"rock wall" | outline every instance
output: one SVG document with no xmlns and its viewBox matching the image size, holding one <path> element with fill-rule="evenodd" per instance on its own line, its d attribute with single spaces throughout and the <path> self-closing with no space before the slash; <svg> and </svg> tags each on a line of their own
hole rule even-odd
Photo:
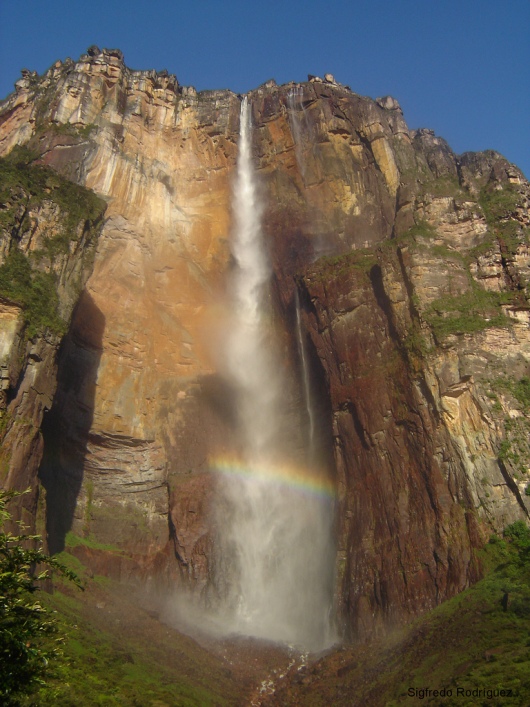
<svg viewBox="0 0 530 707">
<path fill-rule="evenodd" d="M 528 304 L 528 184 L 521 173 L 495 152 L 455 156 L 445 142 L 427 130 L 409 131 L 395 98 L 363 98 L 328 77 L 279 87 L 272 81 L 251 92 L 254 152 L 265 208 L 263 222 L 273 268 L 273 304 L 283 343 L 291 421 L 303 418 L 300 369 L 293 331 L 295 287 L 299 289 L 324 449 L 328 449 L 338 492 L 338 606 L 346 634 L 362 639 L 412 617 L 465 587 L 481 573 L 474 552 L 490 531 L 527 515 L 528 409 L 525 394 L 529 371 Z M 240 100 L 231 91 L 194 92 L 166 73 L 129 71 L 120 52 L 92 48 L 77 62 L 58 62 L 42 78 L 26 73 L 0 108 L 0 155 L 24 144 L 45 164 L 104 198 L 108 207 L 93 269 L 60 354 L 58 388 L 44 430 L 47 443 L 40 474 L 48 495 L 48 531 L 52 548 L 61 549 L 68 529 L 92 541 L 91 561 L 120 577 L 186 582 L 204 591 L 212 584 L 212 535 L 208 511 L 213 488 L 208 457 L 230 449 L 234 436 L 231 391 L 222 375 L 217 350 L 227 323 L 225 283 L 230 269 L 231 185 L 236 162 Z M 109 559 L 109 544 L 119 550 Z"/>
<path fill-rule="evenodd" d="M 0 369 L 1 382 L 0 403 L 0 480 L 3 486 L 21 491 L 31 488 L 31 492 L 18 499 L 20 517 L 30 528 L 34 528 L 37 513 L 38 493 L 36 478 L 43 452 L 42 428 L 44 417 L 51 409 L 56 387 L 58 350 L 76 302 L 91 272 L 98 236 L 102 226 L 105 203 L 90 192 L 60 177 L 53 170 L 29 165 L 34 156 L 24 150 L 15 149 L 8 158 L 0 160 Z"/>
</svg>

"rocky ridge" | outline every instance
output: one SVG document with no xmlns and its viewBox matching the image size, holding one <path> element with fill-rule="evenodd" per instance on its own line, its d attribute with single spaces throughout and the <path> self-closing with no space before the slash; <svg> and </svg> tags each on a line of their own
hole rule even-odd
<svg viewBox="0 0 530 707">
<path fill-rule="evenodd" d="M 528 269 L 529 184 L 519 170 L 495 152 L 455 155 L 444 140 L 428 130 L 409 131 L 395 98 L 363 98 L 329 77 L 279 87 L 272 81 L 251 92 L 254 152 L 265 204 L 264 227 L 274 270 L 274 305 L 290 374 L 288 415 L 293 431 L 303 416 L 299 364 L 292 332 L 295 287 L 299 292 L 327 463 L 336 479 L 338 495 L 338 607 L 345 634 L 360 639 L 389 629 L 460 591 L 481 574 L 474 552 L 491 530 L 528 515 L 528 403 L 529 347 Z M 215 589 L 211 550 L 215 539 L 208 513 L 212 484 L 208 458 L 231 447 L 235 435 L 230 416 L 230 393 L 216 357 L 216 342 L 226 324 L 224 283 L 230 267 L 231 184 L 237 152 L 239 98 L 230 91 L 195 92 L 167 73 L 129 71 L 119 51 L 91 49 L 77 61 L 57 62 L 42 78 L 26 73 L 0 108 L 0 155 L 7 155 L 17 145 L 27 145 L 47 165 L 106 199 L 108 209 L 93 268 L 60 353 L 57 391 L 45 432 L 48 443 L 40 473 L 48 498 L 48 529 L 53 547 L 61 548 L 67 530 L 120 548 L 117 556 L 91 549 L 91 562 L 124 579 L 185 582 L 206 593 Z"/>
</svg>

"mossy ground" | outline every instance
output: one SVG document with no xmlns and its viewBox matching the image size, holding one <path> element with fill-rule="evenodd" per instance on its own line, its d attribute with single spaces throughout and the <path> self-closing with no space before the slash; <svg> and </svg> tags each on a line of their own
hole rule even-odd
<svg viewBox="0 0 530 707">
<path fill-rule="evenodd" d="M 63 552 L 57 557 L 82 578 L 86 587 L 84 593 L 60 579 L 54 580 L 55 586 L 53 593 L 39 592 L 39 600 L 57 617 L 59 631 L 65 638 L 62 648 L 62 658 L 49 665 L 45 685 L 31 697 L 21 699 L 20 705 L 40 707 L 64 706 L 79 707 L 95 705 L 153 707 L 228 705 L 244 704 L 244 695 L 249 686 L 237 685 L 224 662 L 200 646 L 193 640 L 161 622 L 154 614 L 143 609 L 128 596 L 127 588 L 103 577 L 95 576 L 73 555 Z"/>
<path fill-rule="evenodd" d="M 293 653 L 284 647 L 245 637 L 212 638 L 198 631 L 197 640 L 180 632 L 162 619 L 168 609 L 167 598 L 159 604 L 143 595 L 139 601 L 138 589 L 97 574 L 82 561 L 83 553 L 75 554 L 81 546 L 106 554 L 108 562 L 124 553 L 117 548 L 68 533 L 66 537 L 66 550 L 57 556 L 58 560 L 81 579 L 86 590 L 81 591 L 59 576 L 54 576 L 54 593 L 38 592 L 38 600 L 50 611 L 55 612 L 58 624 L 57 636 L 64 636 L 62 656 L 49 664 L 43 686 L 30 697 L 20 698 L 19 707 L 88 707 L 94 705 L 153 707 L 200 707 L 215 706 L 236 707 L 250 704 L 253 696 L 260 694 L 260 686 L 270 675 L 284 672 L 293 661 Z"/>
</svg>

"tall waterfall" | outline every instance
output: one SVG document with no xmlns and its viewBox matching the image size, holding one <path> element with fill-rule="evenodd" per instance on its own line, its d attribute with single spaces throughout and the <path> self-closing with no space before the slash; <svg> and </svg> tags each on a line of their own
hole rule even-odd
<svg viewBox="0 0 530 707">
<path fill-rule="evenodd" d="M 330 621 L 333 587 L 333 545 L 331 539 L 333 497 L 331 485 L 324 475 L 296 463 L 296 452 L 286 446 L 280 422 L 285 411 L 285 387 L 270 325 L 271 318 L 268 285 L 271 270 L 263 240 L 261 224 L 262 211 L 252 159 L 252 140 L 251 107 L 247 98 L 242 101 L 237 175 L 234 188 L 234 225 L 232 245 L 235 266 L 231 284 L 234 321 L 229 331 L 226 352 L 228 372 L 235 392 L 240 438 L 239 451 L 211 463 L 218 475 L 216 514 L 218 528 L 216 565 L 221 591 L 226 596 L 220 610 L 229 631 L 287 643 L 309 650 L 319 650 L 331 641 Z"/>
</svg>

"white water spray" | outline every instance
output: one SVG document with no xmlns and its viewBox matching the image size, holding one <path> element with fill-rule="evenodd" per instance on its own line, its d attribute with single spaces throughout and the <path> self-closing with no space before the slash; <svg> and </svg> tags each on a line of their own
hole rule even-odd
<svg viewBox="0 0 530 707">
<path fill-rule="evenodd" d="M 218 528 L 216 564 L 220 591 L 226 597 L 221 609 L 229 631 L 288 643 L 308 650 L 319 650 L 331 641 L 330 618 L 332 599 L 333 547 L 331 540 L 333 497 L 331 486 L 325 476 L 295 464 L 296 454 L 281 441 L 281 422 L 286 406 L 283 394 L 285 388 L 268 323 L 270 268 L 264 246 L 261 225 L 262 214 L 252 161 L 250 104 L 246 98 L 242 101 L 238 164 L 234 193 L 234 230 L 232 247 L 236 265 L 232 280 L 234 317 L 226 348 L 228 370 L 235 392 L 241 438 L 239 454 L 218 461 L 214 466 L 219 473 L 216 515 Z"/>
</svg>

